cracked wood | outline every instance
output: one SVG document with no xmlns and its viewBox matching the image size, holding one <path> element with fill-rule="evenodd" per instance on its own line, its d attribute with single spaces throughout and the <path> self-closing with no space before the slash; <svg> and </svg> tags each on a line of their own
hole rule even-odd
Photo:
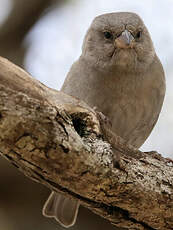
<svg viewBox="0 0 173 230">
<path fill-rule="evenodd" d="M 111 132 L 110 128 L 94 110 L 88 107 L 84 102 L 47 87 L 31 77 L 31 76 L 21 69 L 5 59 L 0 58 L 0 148 L 1 154 L 27 176 L 36 181 L 43 184 L 52 190 L 64 193 L 67 195 L 80 200 L 81 204 L 90 209 L 94 212 L 112 222 L 115 226 L 127 229 L 136 229 L 140 230 L 149 229 L 167 230 L 173 229 L 173 161 L 164 158 L 156 152 L 144 153 L 127 145 L 125 141 Z"/>
</svg>

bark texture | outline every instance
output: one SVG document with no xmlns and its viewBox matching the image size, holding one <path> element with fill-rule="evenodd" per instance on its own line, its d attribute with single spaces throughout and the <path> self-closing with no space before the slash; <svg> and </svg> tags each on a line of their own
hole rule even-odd
<svg viewBox="0 0 173 230">
<path fill-rule="evenodd" d="M 139 230 L 150 229 L 167 230 L 173 229 L 173 161 L 164 158 L 159 154 L 155 152 L 144 153 L 126 144 L 124 140 L 112 133 L 109 126 L 102 117 L 87 105 L 79 100 L 49 88 L 40 83 L 20 68 L 5 59 L 0 58 L 0 150 L 3 156 L 22 171 L 25 175 L 55 191 L 63 193 L 81 201 L 81 204 L 90 209 L 94 212 L 112 222 L 116 226 L 125 229 L 135 229 Z"/>
</svg>

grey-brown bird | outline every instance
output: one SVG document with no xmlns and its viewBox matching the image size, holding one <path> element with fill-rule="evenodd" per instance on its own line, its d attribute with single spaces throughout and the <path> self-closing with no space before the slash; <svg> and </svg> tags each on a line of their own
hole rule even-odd
<svg viewBox="0 0 173 230">
<path fill-rule="evenodd" d="M 87 103 L 92 107 L 97 107 L 97 110 L 101 112 L 108 117 L 112 124 L 112 128 L 115 133 L 123 138 L 129 143 L 137 148 L 142 145 L 151 132 L 158 118 L 162 105 L 165 93 L 165 78 L 162 66 L 155 52 L 151 38 L 148 31 L 140 17 L 134 13 L 122 12 L 101 15 L 95 18 L 90 27 L 85 37 L 80 58 L 73 64 L 65 80 L 62 91 L 68 94 L 79 98 Z M 52 192 L 43 209 L 43 215 L 50 217 L 54 217 L 59 223 L 65 227 L 70 227 L 75 223 L 79 206 L 79 202 L 68 198 L 59 194 Z"/>
</svg>

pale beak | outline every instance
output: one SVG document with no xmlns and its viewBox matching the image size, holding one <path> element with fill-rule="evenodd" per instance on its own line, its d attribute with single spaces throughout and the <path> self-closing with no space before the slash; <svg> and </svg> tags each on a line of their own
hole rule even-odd
<svg viewBox="0 0 173 230">
<path fill-rule="evenodd" d="M 115 39 L 115 43 L 116 47 L 121 48 L 132 48 L 131 44 L 134 39 L 133 35 L 128 30 L 124 30 L 119 37 Z"/>
</svg>

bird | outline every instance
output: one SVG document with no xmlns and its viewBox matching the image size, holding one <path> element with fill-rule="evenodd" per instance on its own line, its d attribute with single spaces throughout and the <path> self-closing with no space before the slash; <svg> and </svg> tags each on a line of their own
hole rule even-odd
<svg viewBox="0 0 173 230">
<path fill-rule="evenodd" d="M 61 89 L 66 94 L 76 97 L 85 102 L 91 107 L 95 107 L 111 121 L 112 127 L 112 131 L 136 148 L 139 148 L 145 141 L 150 134 L 158 119 L 162 106 L 165 94 L 165 74 L 161 63 L 155 51 L 151 37 L 142 19 L 136 13 L 128 12 L 114 12 L 97 16 L 91 24 L 84 38 L 82 49 L 82 53 L 78 60 L 73 64 L 67 76 Z M 58 193 L 52 192 L 45 204 L 43 208 L 43 215 L 47 217 L 54 217 L 62 226 L 67 228 L 73 226 L 77 217 L 80 202 L 67 197 Z"/>
</svg>

